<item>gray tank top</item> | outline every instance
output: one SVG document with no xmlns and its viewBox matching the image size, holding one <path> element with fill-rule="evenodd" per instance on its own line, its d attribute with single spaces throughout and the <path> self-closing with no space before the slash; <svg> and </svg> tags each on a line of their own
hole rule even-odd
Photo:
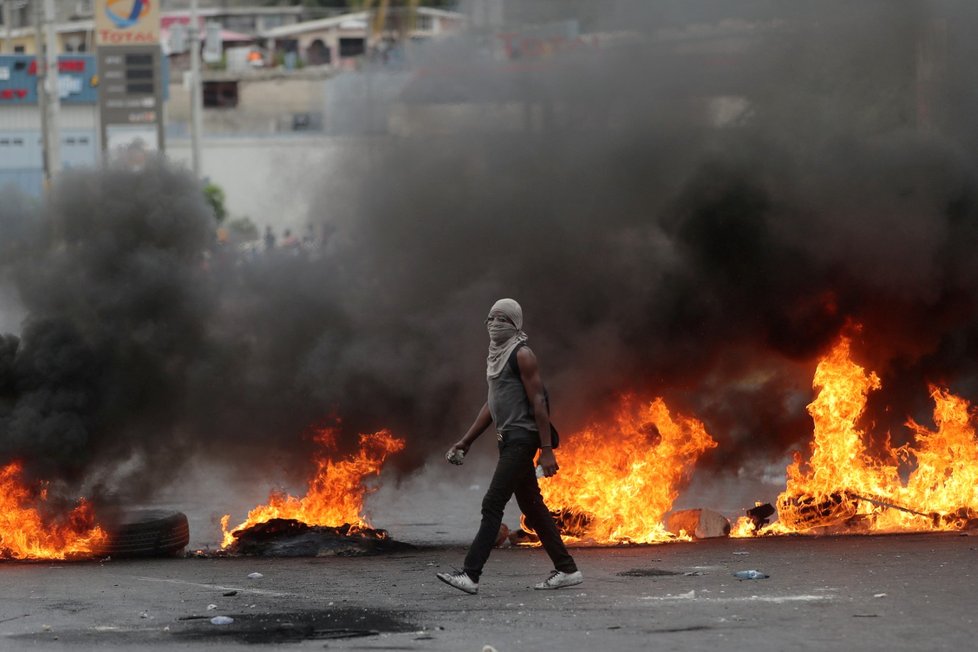
<svg viewBox="0 0 978 652">
<path fill-rule="evenodd" d="M 518 373 L 512 370 L 511 365 L 507 363 L 500 374 L 495 378 L 488 378 L 488 406 L 496 431 L 500 433 L 504 433 L 515 430 L 521 430 L 537 433 L 538 429 L 534 416 L 521 379 Z"/>
</svg>

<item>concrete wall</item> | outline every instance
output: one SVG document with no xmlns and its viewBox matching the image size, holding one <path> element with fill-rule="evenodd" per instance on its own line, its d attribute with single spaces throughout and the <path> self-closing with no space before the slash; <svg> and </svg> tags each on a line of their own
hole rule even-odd
<svg viewBox="0 0 978 652">
<path fill-rule="evenodd" d="M 339 172 L 339 168 L 365 149 L 365 140 L 305 136 L 301 137 L 235 138 L 210 138 L 202 141 L 202 174 L 223 188 L 231 218 L 247 216 L 262 230 L 267 224 L 279 231 L 285 227 L 300 232 L 310 222 L 329 218 L 329 211 L 333 208 L 322 192 L 323 180 Z M 187 139 L 169 139 L 166 144 L 168 158 L 189 168 L 191 164 L 191 142 Z"/>
<path fill-rule="evenodd" d="M 245 78 L 238 80 L 238 106 L 232 109 L 205 108 L 203 114 L 203 129 L 205 133 L 230 134 L 234 133 L 271 134 L 292 130 L 294 116 L 298 114 L 313 114 L 321 117 L 323 111 L 326 80 L 322 76 L 303 78 L 298 75 L 294 77 L 280 76 L 274 78 L 253 80 Z M 170 86 L 170 95 L 166 110 L 168 127 L 177 135 L 189 134 L 190 112 L 189 89 L 184 87 L 180 80 L 174 79 Z"/>
<path fill-rule="evenodd" d="M 10 184 L 33 196 L 40 196 L 43 188 L 43 155 L 40 112 L 36 104 L 0 107 L 0 190 Z M 82 105 L 62 104 L 59 118 L 61 147 L 60 152 L 62 168 L 95 165 L 99 161 L 97 123 L 97 111 L 95 105 Z"/>
</svg>

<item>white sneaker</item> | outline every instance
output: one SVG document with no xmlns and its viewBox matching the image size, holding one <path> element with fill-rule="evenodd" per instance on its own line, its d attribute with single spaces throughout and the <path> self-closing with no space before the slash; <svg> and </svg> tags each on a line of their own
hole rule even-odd
<svg viewBox="0 0 978 652">
<path fill-rule="evenodd" d="M 554 570 L 546 580 L 535 585 L 533 589 L 542 590 L 546 590 L 557 589 L 577 585 L 583 583 L 583 576 L 581 572 L 577 571 L 570 573 L 565 573 L 560 571 Z"/>
<path fill-rule="evenodd" d="M 478 590 L 478 583 L 474 582 L 464 571 L 455 571 L 453 572 L 437 573 L 436 577 L 442 581 L 460 590 L 470 594 L 477 594 Z"/>
</svg>

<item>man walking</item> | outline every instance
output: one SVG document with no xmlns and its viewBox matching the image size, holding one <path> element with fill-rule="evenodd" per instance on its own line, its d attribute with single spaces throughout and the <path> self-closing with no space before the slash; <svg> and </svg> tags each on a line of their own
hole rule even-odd
<svg viewBox="0 0 978 652">
<path fill-rule="evenodd" d="M 527 336 L 522 330 L 523 316 L 521 306 L 513 299 L 501 299 L 494 304 L 486 321 L 490 342 L 487 360 L 488 399 L 462 439 L 453 445 L 446 454 L 448 461 L 459 465 L 471 445 L 491 424 L 495 424 L 499 454 L 499 461 L 482 503 L 482 517 L 480 527 L 468 551 L 462 570 L 436 574 L 440 580 L 467 593 L 477 594 L 481 573 L 497 537 L 506 503 L 514 494 L 529 526 L 533 528 L 555 567 L 547 579 L 535 585 L 535 589 L 556 589 L 581 584 L 583 577 L 563 543 L 556 525 L 541 496 L 534 467 L 534 458 L 539 450 L 538 464 L 547 478 L 553 476 L 559 468 L 554 455 L 547 400 L 536 357 L 526 344 Z"/>
</svg>

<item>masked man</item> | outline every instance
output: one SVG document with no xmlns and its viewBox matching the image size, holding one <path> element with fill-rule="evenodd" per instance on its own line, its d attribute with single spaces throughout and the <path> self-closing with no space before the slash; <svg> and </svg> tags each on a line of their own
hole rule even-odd
<svg viewBox="0 0 978 652">
<path fill-rule="evenodd" d="M 539 449 L 538 465 L 545 477 L 557 474 L 558 466 L 553 450 L 547 400 L 536 357 L 526 344 L 527 336 L 522 330 L 523 316 L 521 306 L 513 299 L 501 299 L 494 304 L 486 321 L 490 342 L 487 363 L 488 399 L 465 435 L 445 453 L 448 461 L 459 464 L 471 445 L 491 424 L 495 425 L 499 455 L 499 459 L 489 487 L 483 499 L 481 525 L 468 551 L 462 570 L 436 574 L 440 580 L 466 593 L 477 594 L 481 573 L 498 535 L 505 506 L 511 496 L 515 496 L 528 524 L 536 533 L 555 567 L 547 579 L 535 585 L 535 589 L 556 589 L 580 584 L 584 578 L 563 543 L 556 525 L 542 498 L 533 461 Z"/>
</svg>

